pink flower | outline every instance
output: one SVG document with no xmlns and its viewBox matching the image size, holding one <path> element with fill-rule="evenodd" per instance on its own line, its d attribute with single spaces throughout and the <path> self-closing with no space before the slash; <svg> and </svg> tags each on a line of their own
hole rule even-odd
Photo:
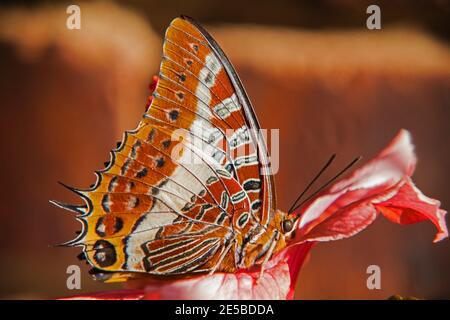
<svg viewBox="0 0 450 320">
<path fill-rule="evenodd" d="M 440 209 L 440 202 L 427 197 L 413 184 L 411 177 L 415 168 L 416 160 L 410 135 L 406 130 L 401 130 L 389 145 L 371 161 L 356 171 L 349 177 L 336 183 L 310 201 L 301 209 L 295 237 L 288 247 L 270 261 L 262 277 L 258 280 L 259 270 L 245 270 L 231 274 L 219 273 L 172 281 L 146 283 L 141 290 L 128 290 L 71 297 L 85 299 L 235 299 L 292 299 L 298 273 L 312 245 L 318 242 L 337 240 L 350 237 L 360 232 L 373 222 L 380 213 L 391 221 L 401 224 L 408 224 L 428 220 L 436 226 L 437 230 L 434 243 L 448 237 L 445 219 L 446 211 Z"/>
<path fill-rule="evenodd" d="M 391 221 L 401 224 L 409 224 L 429 219 L 438 229 L 434 242 L 440 241 L 448 236 L 445 220 L 446 211 L 440 209 L 440 202 L 425 196 L 414 184 L 410 178 L 414 171 L 417 159 L 414 153 L 409 132 L 402 129 L 393 140 L 383 151 L 367 164 L 353 173 L 349 178 L 342 180 L 331 187 L 320 196 L 312 200 L 301 215 L 295 241 L 299 242 L 312 241 L 326 241 L 343 239 L 354 235 L 361 231 L 374 221 L 380 212 Z"/>
</svg>

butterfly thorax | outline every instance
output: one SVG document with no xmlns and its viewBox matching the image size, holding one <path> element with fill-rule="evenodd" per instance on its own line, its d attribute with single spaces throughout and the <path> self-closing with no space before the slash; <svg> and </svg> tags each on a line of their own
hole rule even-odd
<svg viewBox="0 0 450 320">
<path fill-rule="evenodd" d="M 238 224 L 233 223 L 235 229 L 236 243 L 233 249 L 232 258 L 225 260 L 218 269 L 219 271 L 233 272 L 239 269 L 247 269 L 257 265 L 261 265 L 277 253 L 286 247 L 287 236 L 282 229 L 282 223 L 286 218 L 286 214 L 277 209 L 271 216 L 268 226 L 264 227 L 257 219 L 251 217 L 244 227 Z M 243 214 L 237 214 L 233 220 L 238 222 Z M 230 264 L 234 261 L 234 265 Z"/>
</svg>

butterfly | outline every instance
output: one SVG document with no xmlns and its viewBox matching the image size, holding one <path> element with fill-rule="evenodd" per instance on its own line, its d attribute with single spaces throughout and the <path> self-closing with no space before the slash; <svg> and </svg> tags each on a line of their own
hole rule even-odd
<svg viewBox="0 0 450 320">
<path fill-rule="evenodd" d="M 103 170 L 96 172 L 97 181 L 91 188 L 84 190 L 67 187 L 84 199 L 85 205 L 74 205 L 51 201 L 58 206 L 78 213 L 77 218 L 83 226 L 78 237 L 63 244 L 67 246 L 82 246 L 82 252 L 79 257 L 88 260 L 96 279 L 107 282 L 120 281 L 146 276 L 162 277 L 171 276 L 189 276 L 202 273 L 229 272 L 256 267 L 263 267 L 273 255 L 285 248 L 293 234 L 296 216 L 276 209 L 275 186 L 267 146 L 260 132 L 260 126 L 250 101 L 234 68 L 220 47 L 208 32 L 190 17 L 182 16 L 173 20 L 166 31 L 158 81 L 148 108 L 136 129 L 125 132 L 122 142 L 111 153 L 111 160 Z"/>
</svg>

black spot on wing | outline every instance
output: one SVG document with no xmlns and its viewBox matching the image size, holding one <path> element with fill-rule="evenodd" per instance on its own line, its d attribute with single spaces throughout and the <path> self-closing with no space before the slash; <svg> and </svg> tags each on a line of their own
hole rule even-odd
<svg viewBox="0 0 450 320">
<path fill-rule="evenodd" d="M 177 100 L 183 101 L 184 97 L 184 93 L 180 91 L 179 90 L 176 94 L 176 97 L 179 99 Z"/>
<path fill-rule="evenodd" d="M 116 262 L 117 258 L 115 249 L 113 245 L 109 242 L 105 240 L 98 240 L 94 245 L 94 251 L 95 249 L 94 258 L 95 262 L 102 268 L 108 267 L 112 265 Z"/>
<path fill-rule="evenodd" d="M 125 175 L 128 170 L 128 169 L 130 165 L 131 161 L 132 160 L 128 159 L 123 163 L 121 170 L 121 175 Z"/>
<path fill-rule="evenodd" d="M 251 179 L 246 181 L 243 186 L 244 190 L 248 191 L 253 190 L 259 190 L 261 186 L 261 183 L 259 179 Z"/>
<path fill-rule="evenodd" d="M 156 167 L 159 168 L 160 168 L 164 166 L 165 162 L 164 158 L 161 156 L 162 157 L 158 157 L 155 159 Z"/>
<path fill-rule="evenodd" d="M 105 194 L 102 199 L 101 203 L 103 210 L 107 213 L 111 212 L 110 211 L 110 198 L 109 194 Z"/>
<path fill-rule="evenodd" d="M 156 132 L 157 131 L 153 128 L 152 128 L 149 133 L 147 137 L 147 142 L 152 143 Z"/>
<path fill-rule="evenodd" d="M 131 156 L 132 158 L 136 158 L 137 152 L 141 146 L 141 141 L 139 140 L 137 140 L 135 144 L 133 146 L 131 150 Z"/>
<path fill-rule="evenodd" d="M 169 139 L 162 141 L 162 143 L 161 143 L 164 148 L 166 149 L 170 146 L 171 142 L 171 140 Z"/>
<path fill-rule="evenodd" d="M 114 190 L 117 185 L 118 181 L 118 176 L 114 176 L 110 181 L 108 187 L 108 191 L 111 192 Z"/>
<path fill-rule="evenodd" d="M 253 208 L 251 209 L 255 211 L 258 210 L 261 206 L 262 202 L 260 200 L 256 200 L 258 201 L 253 202 L 251 208 Z"/>
<path fill-rule="evenodd" d="M 143 168 L 139 171 L 137 172 L 135 176 L 137 177 L 135 178 L 141 178 L 145 177 L 148 173 L 148 169 L 144 167 L 145 168 Z"/>
<path fill-rule="evenodd" d="M 168 114 L 169 120 L 173 122 L 177 120 L 179 116 L 179 111 L 175 109 L 172 109 Z M 179 93 L 178 91 L 177 96 L 181 101 L 184 97 L 184 94 L 180 92 Z"/>
<path fill-rule="evenodd" d="M 237 221 L 237 225 L 242 228 L 247 222 L 249 217 L 250 216 L 246 213 L 245 213 L 241 215 Z"/>
</svg>

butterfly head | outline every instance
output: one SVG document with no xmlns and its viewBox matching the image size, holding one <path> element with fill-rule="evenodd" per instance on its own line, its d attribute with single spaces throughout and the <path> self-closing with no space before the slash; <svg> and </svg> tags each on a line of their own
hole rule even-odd
<svg viewBox="0 0 450 320">
<path fill-rule="evenodd" d="M 283 234 L 285 239 L 289 240 L 294 236 L 297 223 L 298 219 L 298 216 L 293 214 L 289 214 L 280 210 L 276 210 L 275 214 L 275 218 L 274 220 L 276 224 L 277 229 Z"/>
<path fill-rule="evenodd" d="M 288 233 L 292 231 L 294 226 L 294 221 L 291 219 L 284 219 L 282 223 L 282 230 L 284 234 Z"/>
</svg>

